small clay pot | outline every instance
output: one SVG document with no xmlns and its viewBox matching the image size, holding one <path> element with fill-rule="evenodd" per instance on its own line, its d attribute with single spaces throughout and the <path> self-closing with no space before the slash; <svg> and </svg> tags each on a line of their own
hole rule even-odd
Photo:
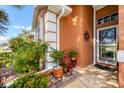
<svg viewBox="0 0 124 93">
<path fill-rule="evenodd" d="M 66 67 L 63 68 L 64 73 L 66 73 L 68 70 L 68 68 Z"/>
<path fill-rule="evenodd" d="M 72 57 L 71 60 L 74 61 L 78 59 L 76 57 Z"/>
<path fill-rule="evenodd" d="M 71 61 L 73 65 L 74 68 L 76 65 L 77 59 L 78 58 L 74 57 L 70 59 L 72 60 Z"/>
<path fill-rule="evenodd" d="M 57 67 L 53 68 L 53 73 L 54 77 L 58 78 L 62 78 L 63 74 L 63 67 Z"/>
</svg>

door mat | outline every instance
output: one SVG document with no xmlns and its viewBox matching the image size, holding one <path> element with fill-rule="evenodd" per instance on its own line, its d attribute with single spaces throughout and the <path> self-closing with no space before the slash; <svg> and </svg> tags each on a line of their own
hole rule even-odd
<svg viewBox="0 0 124 93">
<path fill-rule="evenodd" d="M 117 71 L 117 68 L 113 67 L 109 67 L 108 65 L 108 67 L 101 64 L 95 64 L 95 68 L 96 67 L 103 70 L 110 71 L 112 72 Z"/>
</svg>

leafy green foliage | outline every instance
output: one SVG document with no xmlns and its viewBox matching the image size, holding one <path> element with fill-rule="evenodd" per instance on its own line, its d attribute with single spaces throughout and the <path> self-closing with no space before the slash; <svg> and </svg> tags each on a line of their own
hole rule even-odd
<svg viewBox="0 0 124 93">
<path fill-rule="evenodd" d="M 49 78 L 46 76 L 42 74 L 28 74 L 24 75 L 24 76 L 19 78 L 15 81 L 14 82 L 10 87 L 13 88 L 48 88 Z"/>
<path fill-rule="evenodd" d="M 76 50 L 72 49 L 70 49 L 68 53 L 69 53 L 69 57 L 72 58 L 77 56 L 78 54 L 78 52 Z"/>
<path fill-rule="evenodd" d="M 2 67 L 3 62 L 1 60 L 0 62 L 0 70 Z"/>
<path fill-rule="evenodd" d="M 0 34 L 1 34 L 7 31 L 8 28 L 7 27 L 9 22 L 8 17 L 8 15 L 5 10 L 1 9 L 0 10 Z"/>
<path fill-rule="evenodd" d="M 60 62 L 64 57 L 64 52 L 60 50 L 57 50 L 53 49 L 53 51 L 50 55 L 51 58 L 53 58 L 53 62 L 56 63 Z"/>
<path fill-rule="evenodd" d="M 0 52 L 0 57 L 8 57 L 12 54 L 9 52 L 2 52 L 1 54 Z"/>
<path fill-rule="evenodd" d="M 9 63 L 8 60 L 11 54 L 12 53 L 6 52 L 2 52 L 4 53 L 0 53 L 0 69 L 4 63 L 5 64 L 8 66 Z"/>
<path fill-rule="evenodd" d="M 40 59 L 44 60 L 45 58 L 45 52 L 48 47 L 48 45 L 46 43 L 38 42 L 29 41 L 19 37 L 17 37 L 12 39 L 11 38 L 10 43 L 11 47 L 13 52 L 13 54 L 10 58 L 10 61 L 14 62 L 13 63 L 14 71 L 18 72 L 19 73 L 32 72 L 33 70 L 33 72 L 38 70 L 39 68 L 39 61 Z"/>
</svg>

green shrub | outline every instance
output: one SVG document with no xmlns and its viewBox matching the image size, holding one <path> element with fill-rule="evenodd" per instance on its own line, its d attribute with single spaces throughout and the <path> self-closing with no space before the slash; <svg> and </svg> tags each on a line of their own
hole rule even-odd
<svg viewBox="0 0 124 93">
<path fill-rule="evenodd" d="M 6 60 L 10 57 L 11 53 L 9 52 L 2 52 L 4 53 L 0 53 L 0 61 Z"/>
<path fill-rule="evenodd" d="M 3 64 L 7 65 L 8 69 L 9 67 L 8 63 L 9 64 L 8 58 L 9 58 L 11 53 L 5 52 L 1 53 L 0 54 L 0 69 L 1 69 Z"/>
<path fill-rule="evenodd" d="M 3 62 L 1 60 L 0 62 L 0 70 L 2 67 Z"/>
<path fill-rule="evenodd" d="M 6 57 L 0 57 L 0 61 L 2 61 L 8 58 Z"/>
<path fill-rule="evenodd" d="M 9 87 L 14 88 L 48 88 L 49 80 L 50 79 L 46 76 L 42 74 L 28 74 L 24 75 L 24 76 L 19 78 L 13 82 L 13 84 Z"/>
<path fill-rule="evenodd" d="M 11 53 L 9 52 L 2 52 L 1 54 L 0 52 L 0 57 L 9 57 Z"/>
<path fill-rule="evenodd" d="M 10 43 L 13 53 L 9 59 L 12 63 L 14 68 L 14 71 L 18 73 L 22 73 L 33 72 L 38 71 L 39 67 L 39 61 L 40 59 L 44 60 L 45 58 L 45 52 L 48 47 L 48 45 L 46 43 L 38 42 L 29 41 L 18 37 L 19 38 L 15 38 L 11 40 L 10 39 Z"/>
</svg>

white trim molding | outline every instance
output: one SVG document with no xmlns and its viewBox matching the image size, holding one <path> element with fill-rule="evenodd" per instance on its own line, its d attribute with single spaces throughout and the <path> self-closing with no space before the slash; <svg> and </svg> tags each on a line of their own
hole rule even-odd
<svg viewBox="0 0 124 93">
<path fill-rule="evenodd" d="M 124 50 L 118 50 L 117 57 L 117 61 L 120 62 L 124 63 Z"/>
<path fill-rule="evenodd" d="M 97 58 L 97 47 L 96 43 L 97 45 L 96 32 L 97 34 L 96 29 L 96 11 L 101 9 L 107 6 L 108 5 L 93 5 L 94 10 L 93 8 L 94 14 L 93 12 L 94 17 L 93 21 L 94 19 L 93 26 L 94 29 L 93 32 L 94 39 L 93 40 L 94 44 L 92 45 L 94 45 L 93 52 L 94 56 L 93 54 L 93 64 L 96 64 Z"/>
<path fill-rule="evenodd" d="M 94 19 L 93 26 L 94 30 L 93 31 L 94 38 L 92 39 L 94 40 L 93 43 L 94 41 L 93 46 L 94 44 L 93 51 L 93 55 L 94 53 L 93 58 L 93 64 L 97 63 L 96 62 L 96 10 L 94 8 L 93 12 L 94 11 L 93 15 L 94 13 L 94 17 L 93 21 Z"/>
<path fill-rule="evenodd" d="M 108 5 L 93 5 L 93 7 L 95 10 L 96 11 L 101 9 L 107 6 Z"/>
</svg>

